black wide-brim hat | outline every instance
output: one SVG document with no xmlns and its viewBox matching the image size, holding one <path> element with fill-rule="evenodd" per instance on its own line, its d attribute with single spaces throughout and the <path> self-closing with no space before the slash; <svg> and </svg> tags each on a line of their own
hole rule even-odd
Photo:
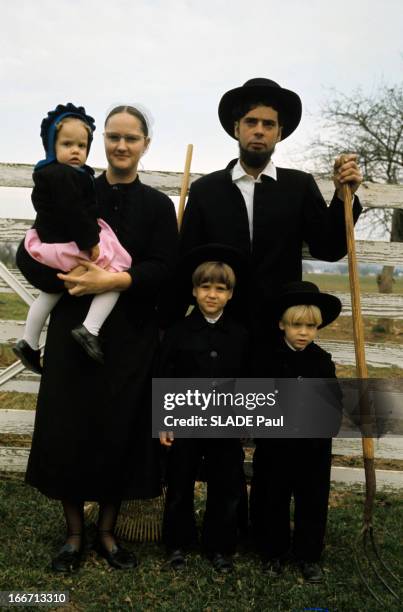
<svg viewBox="0 0 403 612">
<path fill-rule="evenodd" d="M 296 281 L 288 283 L 282 287 L 277 297 L 274 298 L 270 305 L 270 309 L 277 320 L 280 320 L 283 314 L 289 307 L 299 305 L 315 305 L 320 309 L 322 317 L 322 324 L 318 326 L 319 329 L 328 325 L 338 317 L 342 309 L 341 301 L 336 296 L 326 293 L 320 292 L 319 288 L 313 283 L 306 281 Z"/>
<path fill-rule="evenodd" d="M 200 264 L 208 261 L 213 262 L 221 262 L 230 266 L 233 270 L 237 281 L 244 275 L 247 264 L 245 255 L 237 248 L 219 243 L 207 243 L 194 248 L 186 253 L 183 257 L 181 263 L 182 273 L 189 278 Z"/>
<path fill-rule="evenodd" d="M 227 264 L 233 269 L 236 279 L 236 285 L 242 284 L 242 279 L 244 279 L 247 267 L 247 259 L 241 251 L 234 247 L 218 243 L 208 243 L 196 247 L 184 254 L 179 265 L 179 272 L 178 276 L 180 285 L 185 295 L 189 296 L 189 303 L 193 302 L 192 291 L 193 287 L 192 276 L 197 267 L 203 263 L 208 262 L 221 262 Z"/>
<path fill-rule="evenodd" d="M 281 114 L 283 127 L 282 130 L 282 140 L 288 137 L 297 127 L 301 120 L 302 108 L 302 104 L 299 96 L 293 91 L 283 88 L 277 82 L 264 78 L 254 78 L 245 82 L 243 86 L 230 90 L 223 95 L 219 104 L 218 113 L 220 121 L 224 129 L 231 137 L 236 138 L 234 134 L 234 126 L 235 120 L 233 112 L 235 107 L 244 102 L 259 102 L 270 101 L 276 105 Z"/>
</svg>

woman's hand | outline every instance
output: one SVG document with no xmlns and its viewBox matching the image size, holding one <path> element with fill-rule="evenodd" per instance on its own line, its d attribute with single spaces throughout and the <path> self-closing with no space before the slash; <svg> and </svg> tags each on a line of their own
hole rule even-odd
<svg viewBox="0 0 403 612">
<path fill-rule="evenodd" d="M 98 294 L 110 291 L 123 291 L 130 287 L 132 280 L 130 274 L 126 272 L 110 272 L 101 268 L 92 262 L 85 260 L 79 260 L 80 265 L 86 269 L 82 275 L 77 275 L 74 270 L 67 274 L 58 273 L 58 278 L 64 281 L 69 291 L 70 295 L 79 296 L 90 294 Z"/>
<path fill-rule="evenodd" d="M 79 276 L 80 276 L 85 273 L 86 273 L 87 269 L 84 266 L 80 265 L 75 268 L 69 272 L 69 275 L 73 275 L 74 277 Z M 75 287 L 75 283 L 67 281 L 66 280 L 64 284 L 67 289 L 71 289 Z"/>
</svg>

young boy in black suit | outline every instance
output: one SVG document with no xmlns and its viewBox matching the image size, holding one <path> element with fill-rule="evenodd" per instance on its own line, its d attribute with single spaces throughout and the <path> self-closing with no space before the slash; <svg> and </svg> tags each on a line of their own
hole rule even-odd
<svg viewBox="0 0 403 612">
<path fill-rule="evenodd" d="M 251 496 L 251 517 L 254 534 L 269 574 L 275 576 L 281 574 L 283 564 L 291 549 L 305 580 L 309 582 L 321 582 L 323 575 L 319 562 L 323 548 L 326 527 L 330 478 L 332 438 L 300 438 L 257 439 L 253 463 L 253 476 Z M 274 378 L 299 379 L 303 378 L 332 379 L 336 377 L 334 364 L 330 354 L 314 343 L 318 330 L 335 320 L 341 311 L 341 301 L 334 296 L 320 292 L 316 284 L 300 281 L 286 284 L 271 308 L 283 334 L 276 346 L 263 348 L 257 355 L 261 375 Z M 338 385 L 323 382 L 331 391 L 332 401 L 338 415 L 341 407 L 341 393 Z M 295 506 L 293 540 L 291 548 L 290 516 L 290 502 L 293 495 Z M 317 404 L 320 413 L 324 406 Z M 297 419 L 303 418 L 303 414 L 298 414 Z"/>
<path fill-rule="evenodd" d="M 204 461 L 207 484 L 207 499 L 202 532 L 202 544 L 216 571 L 223 573 L 233 570 L 232 557 L 236 547 L 239 505 L 244 489 L 243 461 L 244 455 L 239 439 L 174 439 L 172 432 L 161 432 L 160 437 L 161 444 L 169 447 L 167 478 L 168 487 L 163 525 L 163 540 L 168 552 L 168 561 L 173 569 L 178 570 L 185 568 L 185 551 L 197 541 L 197 536 L 194 512 L 194 488 L 201 457 Z M 157 370 L 160 377 L 185 378 L 216 378 L 241 376 L 246 369 L 248 346 L 248 335 L 243 327 L 226 315 L 224 311 L 226 304 L 232 297 L 235 285 L 235 274 L 233 268 L 240 269 L 239 258 L 237 251 L 218 245 L 207 245 L 192 251 L 187 258 L 188 268 L 192 269 L 193 295 L 197 303 L 191 314 L 168 330 L 162 343 Z"/>
</svg>

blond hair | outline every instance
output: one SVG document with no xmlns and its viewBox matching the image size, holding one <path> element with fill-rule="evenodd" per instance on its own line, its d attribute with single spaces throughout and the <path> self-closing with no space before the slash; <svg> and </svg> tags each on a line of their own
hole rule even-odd
<svg viewBox="0 0 403 612">
<path fill-rule="evenodd" d="M 88 146 L 89 138 L 92 134 L 91 128 L 90 127 L 86 122 L 82 121 L 79 117 L 71 116 L 66 116 L 68 117 L 64 117 L 61 121 L 56 124 L 56 140 L 61 129 L 65 124 L 72 121 L 73 120 L 79 121 L 83 126 L 86 130 L 88 135 L 87 144 L 87 148 Z"/>
<path fill-rule="evenodd" d="M 293 324 L 298 322 L 311 323 L 315 324 L 317 326 L 321 325 L 323 321 L 322 317 L 321 312 L 318 306 L 314 305 L 295 305 L 286 309 L 282 315 L 281 320 L 284 323 Z"/>
<path fill-rule="evenodd" d="M 235 274 L 232 268 L 226 263 L 215 261 L 208 261 L 199 265 L 192 274 L 192 282 L 194 288 L 199 287 L 204 283 L 224 283 L 228 290 L 232 290 L 235 286 L 236 282 Z"/>
</svg>

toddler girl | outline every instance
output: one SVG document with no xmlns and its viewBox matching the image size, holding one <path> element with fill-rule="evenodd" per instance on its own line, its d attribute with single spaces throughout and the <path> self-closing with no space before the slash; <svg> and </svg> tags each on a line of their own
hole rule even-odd
<svg viewBox="0 0 403 612">
<path fill-rule="evenodd" d="M 121 245 L 113 231 L 106 222 L 98 218 L 98 209 L 94 189 L 93 170 L 85 164 L 91 144 L 95 127 L 94 119 L 86 114 L 84 107 L 77 107 L 70 103 L 66 105 L 58 105 L 41 123 L 41 136 L 47 157 L 35 166 L 33 175 L 34 187 L 31 198 L 37 215 L 32 229 L 28 230 L 25 239 L 25 247 L 32 258 L 50 267 L 67 273 L 79 265 L 79 258 L 88 259 L 105 269 L 116 272 L 127 270 L 131 264 L 131 257 Z M 48 316 L 63 294 L 46 293 L 41 291 L 29 310 L 23 337 L 12 349 L 26 367 L 38 373 L 43 371 L 40 363 L 39 336 Z M 119 292 L 110 291 L 94 296 L 88 314 L 82 324 L 72 330 L 73 337 L 84 349 L 90 357 L 100 363 L 105 362 L 98 338 L 99 331 L 118 300 Z"/>
</svg>

